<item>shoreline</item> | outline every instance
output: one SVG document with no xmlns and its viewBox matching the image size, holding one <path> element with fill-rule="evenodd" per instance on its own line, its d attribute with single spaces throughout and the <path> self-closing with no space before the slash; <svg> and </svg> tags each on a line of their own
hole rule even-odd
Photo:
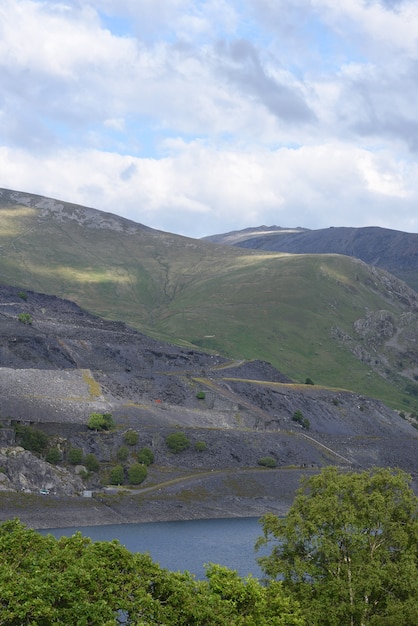
<svg viewBox="0 0 418 626">
<path fill-rule="evenodd" d="M 127 490 L 121 489 L 114 493 L 96 493 L 93 497 L 28 494 L 4 491 L 0 492 L 0 523 L 17 517 L 26 526 L 36 529 L 45 529 L 122 524 L 210 519 L 253 517 L 261 517 L 268 512 L 281 516 L 285 515 L 292 503 L 302 472 L 293 470 L 261 471 L 247 473 L 245 483 L 233 484 L 226 488 L 225 483 L 219 475 L 200 478 L 193 481 L 193 486 L 188 481 L 131 493 Z"/>
</svg>

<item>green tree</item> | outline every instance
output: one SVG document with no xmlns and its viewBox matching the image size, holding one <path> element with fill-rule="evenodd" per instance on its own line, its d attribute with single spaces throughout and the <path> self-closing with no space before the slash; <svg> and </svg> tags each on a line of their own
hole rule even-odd
<svg viewBox="0 0 418 626">
<path fill-rule="evenodd" d="M 199 441 L 196 441 L 194 447 L 197 452 L 202 452 L 206 450 L 207 449 L 207 445 L 205 441 L 201 440 L 197 440 Z"/>
<path fill-rule="evenodd" d="M 83 463 L 86 467 L 88 471 L 93 472 L 98 470 L 100 466 L 99 462 L 97 458 L 93 453 L 90 453 L 85 456 Z"/>
<path fill-rule="evenodd" d="M 115 485 L 119 485 L 123 484 L 124 480 L 124 470 L 123 466 L 119 465 L 115 465 L 111 470 L 110 475 L 110 484 Z"/>
<path fill-rule="evenodd" d="M 131 485 L 137 485 L 143 482 L 147 476 L 147 466 L 140 463 L 135 463 L 129 467 L 128 472 L 128 480 Z"/>
<path fill-rule="evenodd" d="M 147 466 L 151 465 L 154 461 L 154 455 L 153 451 L 149 448 L 148 447 L 144 447 L 139 450 L 137 457 L 138 462 Z"/>
<path fill-rule="evenodd" d="M 78 465 L 82 463 L 83 457 L 83 452 L 81 448 L 70 448 L 67 454 L 67 458 L 69 463 L 73 465 Z"/>
<path fill-rule="evenodd" d="M 105 430 L 109 430 L 114 427 L 114 422 L 110 413 L 105 413 L 103 414 L 101 413 L 94 412 L 90 414 L 87 425 L 89 429 L 98 431 Z"/>
<path fill-rule="evenodd" d="M 281 578 L 286 589 L 299 600 L 309 616 L 309 624 L 320 626 L 362 626 L 366 624 L 406 626 L 418 623 L 418 500 L 410 486 L 410 478 L 400 470 L 376 469 L 361 473 L 340 473 L 334 468 L 327 468 L 318 475 L 304 480 L 286 517 L 281 519 L 270 513 L 262 519 L 264 536 L 258 540 L 257 546 L 272 542 L 273 548 L 270 555 L 259 559 L 261 567 L 270 579 Z"/>
<path fill-rule="evenodd" d="M 121 446 L 117 451 L 117 459 L 120 461 L 126 461 L 129 455 L 129 452 L 127 447 L 125 446 Z"/>
<path fill-rule="evenodd" d="M 165 440 L 168 447 L 173 453 L 179 453 L 187 449 L 190 445 L 190 441 L 185 433 L 181 431 L 177 431 L 168 435 Z"/>
<path fill-rule="evenodd" d="M 130 446 L 135 446 L 138 442 L 139 437 L 138 432 L 137 432 L 133 430 L 129 430 L 124 433 L 123 440 L 124 438 L 124 443 Z"/>
<path fill-rule="evenodd" d="M 18 423 L 15 427 L 17 441 L 24 449 L 41 454 L 45 452 L 48 446 L 49 440 L 47 434 L 40 430 L 30 426 L 25 426 Z"/>
</svg>

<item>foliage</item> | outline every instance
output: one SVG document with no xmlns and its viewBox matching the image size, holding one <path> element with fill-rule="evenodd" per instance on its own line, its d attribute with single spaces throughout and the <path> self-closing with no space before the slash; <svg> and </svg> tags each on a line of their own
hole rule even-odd
<svg viewBox="0 0 418 626">
<path fill-rule="evenodd" d="M 85 626 L 90 625 L 116 626 L 120 624 L 140 626 L 162 625 L 171 626 L 305 626 L 298 603 L 289 598 L 281 584 L 274 581 L 266 588 L 252 577 L 241 579 L 236 572 L 211 564 L 207 570 L 207 580 L 199 581 L 186 572 L 171 572 L 154 563 L 148 555 L 130 552 L 118 542 L 94 542 L 78 533 L 70 537 L 55 538 L 51 535 L 44 536 L 14 520 L 0 524 L 0 623 L 4 626 L 36 625 L 40 626 L 75 625 Z"/>
<path fill-rule="evenodd" d="M 310 624 L 321 626 L 388 624 L 403 626 L 418 623 L 418 501 L 409 484 L 410 478 L 400 470 L 376 469 L 361 473 L 340 473 L 334 468 L 327 468 L 317 475 L 303 481 L 287 517 L 281 519 L 270 513 L 262 519 L 264 535 L 258 542 L 258 546 L 273 542 L 271 555 L 259 559 L 261 567 L 270 579 L 282 578 L 284 587 L 298 599 L 306 610 Z"/>
<path fill-rule="evenodd" d="M 197 392 L 196 397 L 197 399 L 201 399 L 201 400 L 205 399 L 206 395 L 205 392 L 200 390 L 200 391 Z"/>
<path fill-rule="evenodd" d="M 18 295 L 22 300 L 26 301 L 28 297 L 26 292 L 22 291 L 18 293 Z"/>
<path fill-rule="evenodd" d="M 144 447 L 139 450 L 137 457 L 138 462 L 147 466 L 151 465 L 154 461 L 154 455 L 153 451 L 149 448 L 148 447 Z"/>
<path fill-rule="evenodd" d="M 110 413 L 105 413 L 104 414 L 100 413 L 94 412 L 90 414 L 89 419 L 87 425 L 89 429 L 98 431 L 109 430 L 114 427 L 114 422 Z"/>
<path fill-rule="evenodd" d="M 190 441 L 185 433 L 181 431 L 177 431 L 167 436 L 165 440 L 167 445 L 171 452 L 175 453 L 179 453 L 185 450 L 190 447 Z"/>
<path fill-rule="evenodd" d="M 305 418 L 303 414 L 300 410 L 298 410 L 293 413 L 292 417 L 292 421 L 294 421 L 298 423 L 305 429 L 309 429 L 310 427 L 310 423 L 309 419 Z"/>
<path fill-rule="evenodd" d="M 90 453 L 85 456 L 83 463 L 90 472 L 94 472 L 98 470 L 100 466 L 99 462 L 97 458 L 93 453 Z"/>
<path fill-rule="evenodd" d="M 129 455 L 129 452 L 127 447 L 126 446 L 122 446 L 118 449 L 117 454 L 117 459 L 120 461 L 126 461 Z"/>
<path fill-rule="evenodd" d="M 311 378 L 307 377 L 305 381 L 305 384 L 309 385 L 313 385 L 315 384 L 314 382 Z"/>
<path fill-rule="evenodd" d="M 258 460 L 258 465 L 269 468 L 273 468 L 277 467 L 277 460 L 270 456 L 265 456 L 267 457 L 263 457 Z"/>
<path fill-rule="evenodd" d="M 28 313 L 20 313 L 18 316 L 18 321 L 24 324 L 31 325 L 33 321 L 32 318 L 32 316 Z"/>
<path fill-rule="evenodd" d="M 17 441 L 25 450 L 38 453 L 44 453 L 48 446 L 49 439 L 46 433 L 31 426 L 25 426 L 21 424 L 16 424 L 15 429 Z"/>
<path fill-rule="evenodd" d="M 70 448 L 67 454 L 67 461 L 73 465 L 78 465 L 82 463 L 83 457 L 83 452 L 81 448 Z"/>
<path fill-rule="evenodd" d="M 123 466 L 119 465 L 115 465 L 111 470 L 110 475 L 110 484 L 115 485 L 119 485 L 123 484 L 124 480 L 124 470 Z"/>
<path fill-rule="evenodd" d="M 131 446 L 135 446 L 138 442 L 139 436 L 137 431 L 131 430 L 129 430 L 124 433 L 123 439 L 125 444 Z"/>
<path fill-rule="evenodd" d="M 147 476 L 147 466 L 143 464 L 139 463 L 135 463 L 129 467 L 128 472 L 128 480 L 131 485 L 137 485 L 143 482 Z"/>
<path fill-rule="evenodd" d="M 197 442 L 196 440 L 194 447 L 196 452 L 201 452 L 207 449 L 207 445 L 205 441 L 199 440 Z"/>
<path fill-rule="evenodd" d="M 59 463 L 61 460 L 61 453 L 59 449 L 55 447 L 53 448 L 48 449 L 46 454 L 45 459 L 48 463 L 55 464 Z"/>
</svg>

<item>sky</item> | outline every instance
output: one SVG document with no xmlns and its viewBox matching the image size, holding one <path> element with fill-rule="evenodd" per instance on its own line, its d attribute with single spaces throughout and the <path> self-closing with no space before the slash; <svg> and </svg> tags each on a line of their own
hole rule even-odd
<svg viewBox="0 0 418 626">
<path fill-rule="evenodd" d="M 376 226 L 418 233 L 418 0 L 0 0 L 0 187 L 44 195 L 114 213 L 163 231 L 196 237 L 263 225 L 317 229 L 332 226 Z"/>
</svg>

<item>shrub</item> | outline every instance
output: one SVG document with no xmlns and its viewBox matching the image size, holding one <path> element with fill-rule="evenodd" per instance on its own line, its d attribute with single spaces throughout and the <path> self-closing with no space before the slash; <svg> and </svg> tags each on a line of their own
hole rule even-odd
<svg viewBox="0 0 418 626">
<path fill-rule="evenodd" d="M 165 440 L 167 445 L 171 452 L 175 453 L 179 453 L 185 450 L 190 447 L 190 442 L 188 438 L 184 432 L 178 431 L 167 436 Z"/>
<path fill-rule="evenodd" d="M 308 377 L 307 379 L 306 377 L 305 384 L 310 385 L 314 385 L 314 383 L 312 379 Z"/>
<path fill-rule="evenodd" d="M 128 457 L 129 453 L 128 449 L 126 446 L 122 446 L 118 449 L 117 454 L 117 459 L 120 461 L 126 461 Z"/>
<path fill-rule="evenodd" d="M 198 391 L 196 395 L 197 398 L 201 400 L 205 399 L 206 395 L 204 391 Z"/>
<path fill-rule="evenodd" d="M 82 463 L 83 458 L 83 454 L 82 449 L 78 448 L 70 448 L 70 449 L 67 454 L 67 461 L 73 465 L 78 465 Z"/>
<path fill-rule="evenodd" d="M 45 433 L 30 426 L 25 426 L 17 424 L 15 428 L 16 435 L 18 443 L 25 449 L 33 452 L 42 453 L 47 449 L 49 437 Z"/>
<path fill-rule="evenodd" d="M 90 414 L 89 419 L 87 425 L 89 429 L 98 431 L 103 430 L 109 430 L 114 427 L 114 422 L 112 418 L 111 414 L 107 413 L 103 414 L 101 413 L 94 412 Z"/>
<path fill-rule="evenodd" d="M 151 465 L 154 461 L 154 455 L 153 451 L 149 448 L 147 447 L 143 447 L 138 453 L 137 458 L 138 462 L 147 466 Z"/>
<path fill-rule="evenodd" d="M 20 313 L 18 316 L 18 321 L 24 324 L 31 325 L 33 320 L 32 319 L 31 315 L 28 313 Z"/>
<path fill-rule="evenodd" d="M 26 292 L 21 291 L 18 295 L 22 300 L 26 301 L 28 296 Z"/>
<path fill-rule="evenodd" d="M 45 459 L 48 463 L 55 464 L 59 463 L 61 460 L 61 453 L 59 449 L 57 448 L 51 448 L 47 451 Z"/>
<path fill-rule="evenodd" d="M 125 444 L 132 446 L 136 445 L 138 442 L 139 437 L 138 432 L 137 432 L 133 430 L 129 430 L 124 434 L 123 439 Z"/>
<path fill-rule="evenodd" d="M 133 485 L 137 485 L 143 482 L 147 476 L 147 468 L 145 464 L 137 463 L 130 466 L 128 470 L 128 476 L 129 484 Z"/>
<path fill-rule="evenodd" d="M 99 462 L 97 458 L 94 454 L 90 453 L 89 455 L 88 453 L 84 459 L 84 464 L 89 471 L 93 472 L 98 470 L 100 466 Z"/>
<path fill-rule="evenodd" d="M 197 452 L 201 452 L 205 450 L 206 450 L 207 446 L 206 442 L 200 440 L 196 442 L 194 447 Z"/>
<path fill-rule="evenodd" d="M 119 465 L 115 465 L 117 466 L 113 467 L 110 473 L 110 484 L 115 485 L 119 485 L 123 484 L 124 480 L 124 470 L 123 466 Z"/>
<path fill-rule="evenodd" d="M 310 427 L 310 423 L 308 419 L 304 417 L 301 411 L 299 410 L 298 410 L 293 413 L 292 417 L 292 421 L 296 421 L 295 422 L 300 424 L 304 429 L 309 429 Z"/>
<path fill-rule="evenodd" d="M 273 468 L 277 467 L 277 462 L 274 458 L 270 456 L 265 456 L 267 457 L 263 457 L 258 460 L 258 465 L 269 468 Z"/>
</svg>

